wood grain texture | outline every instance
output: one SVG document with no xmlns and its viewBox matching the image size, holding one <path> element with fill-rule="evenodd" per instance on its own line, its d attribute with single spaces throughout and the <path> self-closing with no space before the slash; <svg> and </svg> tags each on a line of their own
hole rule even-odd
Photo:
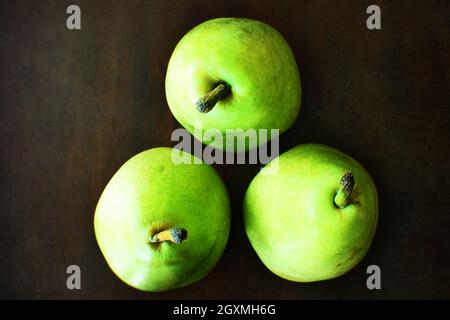
<svg viewBox="0 0 450 320">
<path fill-rule="evenodd" d="M 382 31 L 368 31 L 365 26 L 367 2 L 354 0 L 340 2 L 299 0 L 289 1 L 196 0 L 185 1 L 0 1 L 0 143 L 1 149 L 0 298 L 48 298 L 201 299 L 240 298 L 293 299 L 329 298 L 450 298 L 450 243 L 448 237 L 450 226 L 449 112 L 450 32 L 448 1 L 376 1 L 382 9 Z M 350 154 L 366 167 L 376 181 L 380 198 L 380 223 L 372 248 L 361 264 L 348 274 L 336 280 L 311 284 L 299 284 L 283 280 L 270 273 L 257 258 L 243 231 L 241 205 L 246 188 L 259 169 L 255 165 L 216 166 L 229 188 L 233 209 L 232 231 L 224 256 L 210 275 L 192 286 L 158 294 L 143 293 L 129 287 L 116 278 L 106 265 L 94 238 L 93 215 L 97 201 L 105 185 L 120 165 L 133 155 L 148 148 L 171 145 L 170 134 L 179 125 L 172 116 L 165 100 L 164 81 L 168 60 L 177 42 L 191 28 L 205 20 L 222 16 L 239 16 L 259 19 L 272 25 L 286 37 L 296 56 L 301 72 L 303 87 L 303 101 L 299 119 L 281 139 L 281 152 L 303 142 L 316 142 L 330 145 Z M 82 31 L 68 31 L 65 25 L 66 7 L 76 2 L 82 9 Z M 66 290 L 66 266 L 77 263 L 82 268 L 82 291 Z M 366 266 L 378 264 L 382 271 L 382 291 L 369 291 L 366 287 Z"/>
</svg>

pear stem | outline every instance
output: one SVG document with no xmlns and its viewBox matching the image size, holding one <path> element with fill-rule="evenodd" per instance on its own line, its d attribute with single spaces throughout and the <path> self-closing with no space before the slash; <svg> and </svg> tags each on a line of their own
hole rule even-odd
<svg viewBox="0 0 450 320">
<path fill-rule="evenodd" d="M 351 194 L 353 190 L 355 183 L 354 177 L 352 173 L 353 172 L 347 172 L 341 179 L 339 188 L 335 196 L 334 201 L 335 205 L 340 208 L 342 209 L 346 207 L 350 202 L 351 198 Z"/>
<path fill-rule="evenodd" d="M 212 110 L 218 101 L 226 97 L 231 91 L 231 89 L 229 85 L 223 82 L 220 82 L 215 88 L 202 97 L 196 102 L 197 110 L 202 113 L 207 113 Z"/>
<path fill-rule="evenodd" d="M 170 229 L 164 230 L 150 237 L 149 241 L 151 242 L 149 243 L 161 243 L 165 241 L 169 241 L 178 244 L 187 239 L 187 232 L 186 230 L 182 228 L 175 227 Z"/>
</svg>

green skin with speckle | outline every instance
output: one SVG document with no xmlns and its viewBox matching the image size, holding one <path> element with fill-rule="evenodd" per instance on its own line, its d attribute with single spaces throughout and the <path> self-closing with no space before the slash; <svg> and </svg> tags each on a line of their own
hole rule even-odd
<svg viewBox="0 0 450 320">
<path fill-rule="evenodd" d="M 227 190 L 219 175 L 213 168 L 205 164 L 174 164 L 171 157 L 173 148 L 154 148 L 138 154 L 126 162 L 111 179 L 100 198 L 95 212 L 94 223 L 96 239 L 105 258 L 113 272 L 126 283 L 138 289 L 148 291 L 161 291 L 183 286 L 198 281 L 209 273 L 221 257 L 228 239 L 230 224 L 230 205 Z M 150 237 L 158 232 L 173 227 L 185 228 L 187 232 L 187 239 L 179 244 L 166 241 L 158 244 L 149 243 Z M 192 155 L 177 151 L 192 160 Z"/>
<path fill-rule="evenodd" d="M 301 88 L 300 77 L 295 58 L 289 46 L 281 34 L 267 24 L 255 20 L 240 18 L 219 18 L 204 22 L 187 33 L 177 45 L 169 62 L 165 84 L 167 101 L 174 116 L 182 125 L 202 142 L 218 148 L 232 147 L 242 151 L 234 141 L 227 141 L 225 134 L 227 129 L 279 129 L 281 134 L 295 122 L 299 112 L 301 99 Z M 196 102 L 215 87 L 218 82 L 226 82 L 231 88 L 231 93 L 217 103 L 209 113 L 202 113 L 197 110 Z M 202 131 L 214 129 L 222 135 L 222 141 L 217 141 L 213 138 L 203 137 Z M 244 147 L 250 147 L 248 143 Z"/>
<path fill-rule="evenodd" d="M 368 250 L 376 229 L 378 217 L 378 204 L 376 188 L 369 174 L 358 162 L 338 150 L 323 145 L 313 144 L 305 144 L 296 147 L 279 156 L 278 161 L 279 168 L 275 174 L 264 174 L 265 170 L 274 165 L 274 159 L 252 181 L 245 196 L 244 205 L 244 222 L 247 235 L 254 249 L 262 261 L 272 272 L 285 279 L 300 282 L 310 282 L 330 279 L 343 275 L 359 263 Z M 341 210 L 334 203 L 334 198 L 338 190 L 341 177 L 349 171 L 353 173 L 355 184 L 348 205 Z"/>
</svg>

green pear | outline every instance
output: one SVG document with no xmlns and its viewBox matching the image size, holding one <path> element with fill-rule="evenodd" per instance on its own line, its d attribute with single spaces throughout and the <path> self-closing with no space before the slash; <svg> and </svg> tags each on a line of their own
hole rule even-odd
<svg viewBox="0 0 450 320">
<path fill-rule="evenodd" d="M 270 162 L 252 181 L 246 193 L 244 203 L 244 222 L 247 235 L 255 251 L 267 268 L 280 277 L 296 282 L 310 282 L 330 279 L 343 275 L 359 263 L 368 250 L 376 229 L 378 217 L 378 204 L 376 188 L 369 174 L 359 163 L 344 153 L 327 146 L 316 144 L 303 144 L 284 153 Z M 270 171 L 272 166 L 278 166 L 278 170 Z"/>
<path fill-rule="evenodd" d="M 295 121 L 299 112 L 301 100 L 301 88 L 300 77 L 294 55 L 288 44 L 279 32 L 267 24 L 255 20 L 240 18 L 219 18 L 204 22 L 187 33 L 177 45 L 169 61 L 165 84 L 167 101 L 175 118 L 200 141 L 211 146 L 229 150 L 242 151 L 233 138 L 227 140 L 227 132 L 237 132 L 234 130 L 261 129 L 271 130 L 276 129 L 281 133 L 288 129 Z M 212 128 L 221 133 L 220 139 L 205 137 L 203 133 Z M 249 149 L 250 144 L 246 142 L 244 149 Z M 266 142 L 261 139 L 256 145 Z M 272 136 L 265 136 L 269 140 Z"/>
<path fill-rule="evenodd" d="M 129 160 L 118 170 L 107 185 L 100 198 L 95 212 L 94 225 L 97 242 L 109 266 L 118 277 L 131 286 L 144 291 L 162 291 L 187 285 L 197 281 L 206 276 L 213 268 L 221 257 L 228 239 L 230 224 L 230 204 L 226 188 L 220 177 L 213 168 L 205 164 L 177 164 L 173 160 L 174 154 L 179 158 L 186 157 L 193 163 L 193 156 L 176 149 L 166 148 L 155 148 L 140 153 Z"/>
</svg>

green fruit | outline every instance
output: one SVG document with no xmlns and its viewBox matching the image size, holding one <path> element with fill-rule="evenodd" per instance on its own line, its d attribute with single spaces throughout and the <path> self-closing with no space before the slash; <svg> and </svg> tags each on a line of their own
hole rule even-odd
<svg viewBox="0 0 450 320">
<path fill-rule="evenodd" d="M 205 164 L 175 164 L 172 160 L 172 148 L 154 148 L 138 154 L 126 162 L 111 179 L 100 198 L 96 209 L 94 221 L 95 233 L 100 249 L 113 272 L 126 283 L 138 289 L 149 291 L 161 291 L 183 286 L 196 282 L 208 274 L 220 259 L 228 239 L 230 224 L 230 204 L 226 188 L 220 177 L 213 168 Z M 174 153 L 189 157 L 193 162 L 193 156 L 178 150 Z"/>
<path fill-rule="evenodd" d="M 285 279 L 301 282 L 310 282 L 335 278 L 345 273 L 355 266 L 364 256 L 369 248 L 376 229 L 378 217 L 378 203 L 375 185 L 366 170 L 356 161 L 338 150 L 318 144 L 304 144 L 296 147 L 281 155 L 276 160 L 272 160 L 252 181 L 245 196 L 244 205 L 244 220 L 246 233 L 254 249 L 262 261 L 272 272 Z M 275 174 L 264 174 L 273 167 L 279 165 Z"/>
<path fill-rule="evenodd" d="M 177 45 L 169 62 L 166 78 L 166 94 L 168 103 L 175 118 L 188 130 L 202 142 L 220 148 L 232 147 L 237 149 L 236 144 L 225 136 L 227 129 L 268 129 L 279 129 L 281 134 L 295 122 L 299 112 L 301 99 L 301 86 L 299 73 L 294 56 L 289 46 L 281 34 L 267 24 L 255 20 L 240 18 L 220 18 L 207 21 L 199 25 L 186 34 Z M 202 137 L 201 130 L 205 131 L 211 129 L 218 129 L 222 136 L 222 142 Z"/>
</svg>

